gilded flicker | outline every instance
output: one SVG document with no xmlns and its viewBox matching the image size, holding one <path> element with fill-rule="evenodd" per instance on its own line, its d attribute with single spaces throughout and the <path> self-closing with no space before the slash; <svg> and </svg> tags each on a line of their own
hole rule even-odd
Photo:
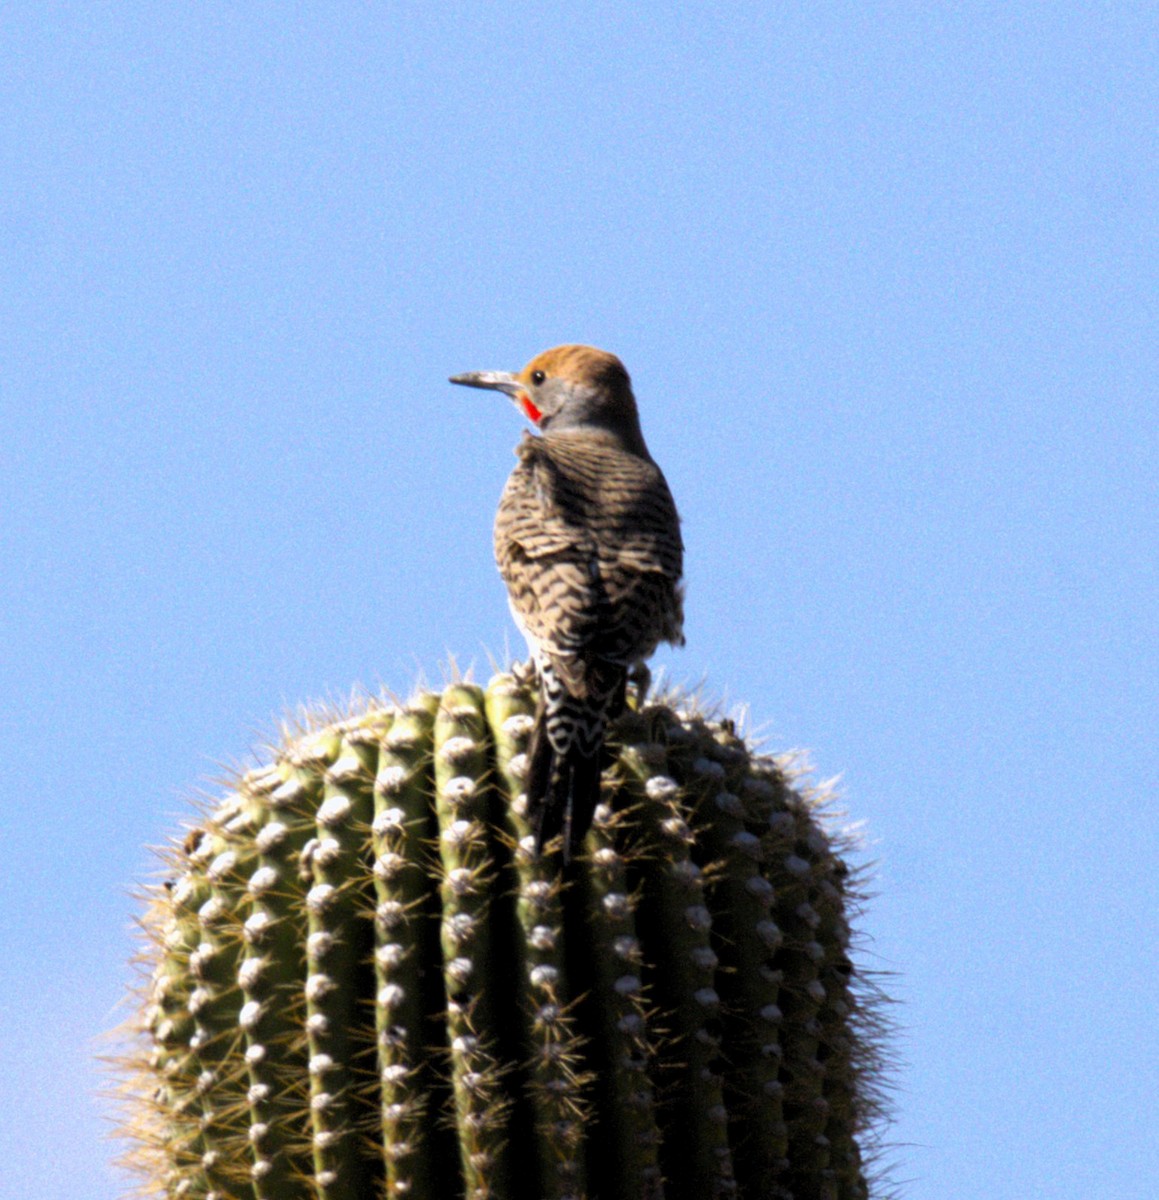
<svg viewBox="0 0 1159 1200">
<path fill-rule="evenodd" d="M 452 377 L 451 382 L 507 393 L 541 434 L 525 432 L 515 451 L 518 462 L 502 494 L 494 528 L 495 555 L 516 623 L 526 640 L 540 684 L 540 701 L 529 749 L 527 783 L 528 815 L 539 848 L 561 833 L 565 861 L 580 847 L 599 798 L 605 726 L 623 707 L 628 677 L 663 641 L 682 646 L 682 544 L 678 516 L 667 482 L 646 448 L 628 374 L 617 356 L 585 345 L 563 345 L 537 355 L 519 373 L 471 372 Z"/>
</svg>

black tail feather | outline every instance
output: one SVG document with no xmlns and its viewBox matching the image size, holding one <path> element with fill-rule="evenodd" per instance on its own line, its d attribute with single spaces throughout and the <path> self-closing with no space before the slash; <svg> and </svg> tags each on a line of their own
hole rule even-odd
<svg viewBox="0 0 1159 1200">
<path fill-rule="evenodd" d="M 559 835 L 563 836 L 563 859 L 566 864 L 579 850 L 591 824 L 600 795 L 602 747 L 597 745 L 593 754 L 583 754 L 577 738 L 563 755 L 554 749 L 548 736 L 541 711 L 537 715 L 528 756 L 527 790 L 528 804 L 528 819 L 534 834 L 537 853 L 541 853 L 545 845 Z"/>
</svg>

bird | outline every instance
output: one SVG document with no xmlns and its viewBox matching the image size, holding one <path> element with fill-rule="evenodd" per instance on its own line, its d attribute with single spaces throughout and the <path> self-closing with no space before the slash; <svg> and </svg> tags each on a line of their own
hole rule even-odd
<svg viewBox="0 0 1159 1200">
<path fill-rule="evenodd" d="M 524 431 L 515 451 L 517 462 L 502 493 L 493 529 L 496 564 L 507 589 L 510 610 L 527 646 L 540 691 L 527 754 L 526 811 L 538 854 L 560 837 L 564 863 L 579 852 L 599 801 L 606 725 L 624 710 L 628 680 L 647 680 L 646 660 L 662 642 L 683 646 L 683 545 L 679 516 L 664 474 L 647 449 L 628 372 L 617 355 L 587 345 L 565 344 L 537 354 L 520 372 L 476 371 L 451 376 L 450 383 L 498 391 L 511 399 L 537 432 Z"/>
</svg>

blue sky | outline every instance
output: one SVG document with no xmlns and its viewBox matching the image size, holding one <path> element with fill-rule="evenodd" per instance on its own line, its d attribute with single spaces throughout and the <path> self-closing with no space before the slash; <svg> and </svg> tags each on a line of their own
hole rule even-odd
<svg viewBox="0 0 1159 1200">
<path fill-rule="evenodd" d="M 15 3 L 0 13 L 0 417 L 0 842 L 1 1196 L 111 1200 L 121 1191 L 95 1097 L 94 1038 L 117 1020 L 132 947 L 130 889 L 154 868 L 147 849 L 175 830 L 189 795 L 250 750 L 297 703 L 439 676 L 449 654 L 480 669 L 517 639 L 491 559 L 490 523 L 520 422 L 499 399 L 445 384 L 452 371 L 517 367 L 547 345 L 585 340 L 618 352 L 632 372 L 649 442 L 679 500 L 687 544 L 688 648 L 658 656 L 674 676 L 748 708 L 771 748 L 808 747 L 820 776 L 837 775 L 876 866 L 876 898 L 864 920 L 875 965 L 898 973 L 897 1175 L 912 1200 L 1151 1198 L 1159 1188 L 1155 985 L 1159 954 L 1157 455 L 1159 451 L 1159 15 L 1151 4 L 528 5 Z"/>
</svg>

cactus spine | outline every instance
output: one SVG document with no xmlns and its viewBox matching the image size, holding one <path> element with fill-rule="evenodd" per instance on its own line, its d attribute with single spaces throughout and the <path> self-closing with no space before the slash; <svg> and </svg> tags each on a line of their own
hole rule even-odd
<svg viewBox="0 0 1159 1200">
<path fill-rule="evenodd" d="M 461 682 L 398 706 L 372 705 L 284 740 L 271 764 L 244 774 L 169 856 L 170 878 L 152 892 L 145 918 L 145 975 L 133 1046 L 121 1062 L 130 1156 L 149 1195 L 195 1200 L 528 1199 L 687 1200 L 733 1195 L 750 1200 L 853 1200 L 870 1195 L 864 1158 L 879 1116 L 875 992 L 850 959 L 847 908 L 858 901 L 836 837 L 823 827 L 816 798 L 795 787 L 786 763 L 756 754 L 727 723 L 657 703 L 626 713 L 613 730 L 614 759 L 584 855 L 563 871 L 556 855 L 536 855 L 520 795 L 535 696 L 506 674 L 485 689 Z"/>
</svg>

